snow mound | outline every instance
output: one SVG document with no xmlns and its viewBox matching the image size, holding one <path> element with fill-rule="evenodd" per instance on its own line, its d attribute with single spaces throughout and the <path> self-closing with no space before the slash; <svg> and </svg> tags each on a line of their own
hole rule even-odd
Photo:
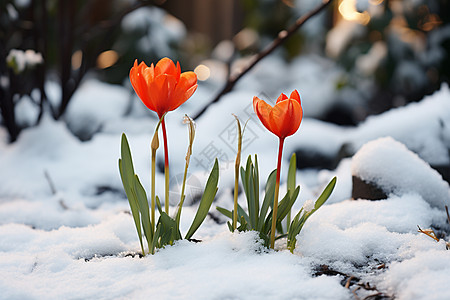
<svg viewBox="0 0 450 300">
<path fill-rule="evenodd" d="M 393 109 L 380 115 L 370 117 L 353 132 L 351 140 L 355 152 L 364 144 L 373 139 L 385 136 L 391 136 L 396 140 L 404 144 L 411 150 L 418 154 L 424 160 L 434 166 L 447 165 L 450 163 L 449 153 L 450 143 L 450 90 L 447 84 L 443 84 L 440 90 L 431 95 L 426 97 L 421 101 L 417 103 L 412 103 L 404 107 Z"/>
<path fill-rule="evenodd" d="M 118 254 L 126 247 L 131 247 L 117 233 L 119 226 L 114 224 L 126 225 L 127 236 L 135 238 L 130 217 L 122 214 L 95 226 L 75 229 L 63 227 L 55 231 L 45 232 L 14 224 L 0 226 L 0 237 L 5 243 L 0 243 L 3 258 L 0 262 L 0 275 L 8 280 L 0 281 L 1 299 L 71 299 L 76 294 L 79 299 L 107 298 L 112 299 L 146 299 L 150 295 L 157 299 L 351 299 L 349 290 L 340 285 L 341 278 L 337 276 L 331 277 L 326 276 L 310 277 L 309 266 L 303 262 L 302 258 L 285 251 L 281 252 L 267 251 L 261 247 L 256 232 L 251 232 L 238 234 L 222 233 L 211 239 L 196 244 L 185 241 L 179 241 L 173 246 L 160 250 L 157 255 L 141 259 Z M 289 286 L 289 288 L 274 289 L 273 286 Z M 34 252 L 29 256 L 29 249 Z"/>
<path fill-rule="evenodd" d="M 162 9 L 157 7 L 144 7 L 127 14 L 123 19 L 121 25 L 123 30 L 127 33 L 131 34 L 135 31 L 140 31 L 142 36 L 139 41 L 138 46 L 139 50 L 146 52 L 155 52 L 159 57 L 176 55 L 171 49 L 170 44 L 178 41 L 186 35 L 186 29 L 182 22 L 167 13 Z"/>
<path fill-rule="evenodd" d="M 385 283 L 381 284 L 384 288 L 391 284 L 391 287 L 387 289 L 391 291 L 397 290 L 396 299 L 447 299 L 448 297 L 448 289 L 442 287 L 448 286 L 448 273 L 450 269 L 450 260 L 447 252 L 432 249 L 427 251 L 420 251 L 414 258 L 401 262 L 396 262 L 391 265 L 385 276 Z M 419 268 L 416 266 L 422 266 Z"/>
<path fill-rule="evenodd" d="M 433 206 L 443 209 L 446 204 L 448 205 L 450 201 L 450 189 L 448 183 L 443 180 L 440 174 L 429 166 L 426 162 L 421 159 L 414 153 L 407 149 L 406 146 L 390 137 L 385 137 L 370 142 L 364 145 L 354 156 L 352 162 L 352 175 L 357 177 L 368 183 L 373 183 L 387 193 L 391 193 L 399 196 L 412 193 L 419 194 Z"/>
<path fill-rule="evenodd" d="M 100 129 L 106 121 L 120 118 L 125 113 L 130 95 L 128 90 L 121 86 L 103 83 L 97 80 L 90 80 L 83 83 L 74 95 L 67 110 L 66 119 L 69 128 L 72 132 L 83 140 L 90 139 L 94 133 Z"/>
</svg>

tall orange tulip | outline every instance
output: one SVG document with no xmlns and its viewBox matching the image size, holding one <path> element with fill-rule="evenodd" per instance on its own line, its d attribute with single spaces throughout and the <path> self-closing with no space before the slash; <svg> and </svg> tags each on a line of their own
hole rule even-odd
<svg viewBox="0 0 450 300">
<path fill-rule="evenodd" d="M 130 71 L 130 81 L 135 91 L 144 104 L 151 110 L 156 112 L 161 120 L 161 125 L 163 134 L 165 162 L 165 212 L 169 214 L 169 172 L 168 149 L 166 129 L 164 119 L 164 114 L 177 108 L 191 97 L 197 87 L 197 75 L 193 72 L 185 72 L 181 73 L 181 69 L 179 63 L 175 64 L 171 59 L 164 57 L 154 67 L 153 62 L 149 67 L 142 61 L 138 66 L 137 59 Z"/>
<path fill-rule="evenodd" d="M 277 214 L 279 189 L 281 168 L 281 163 L 284 140 L 287 137 L 294 134 L 298 129 L 301 123 L 303 115 L 301 104 L 300 96 L 297 90 L 294 90 L 291 94 L 289 98 L 283 93 L 277 99 L 276 104 L 272 107 L 264 101 L 255 96 L 253 99 L 253 106 L 256 114 L 266 128 L 274 134 L 279 137 L 279 146 L 275 190 L 270 241 L 270 246 L 273 250 L 274 246 Z"/>
<path fill-rule="evenodd" d="M 190 98 L 197 88 L 197 75 L 193 72 L 181 72 L 179 62 L 175 65 L 173 61 L 167 57 L 162 59 L 154 67 L 153 62 L 149 67 L 142 61 L 138 66 L 137 59 L 130 71 L 130 80 L 133 87 L 137 94 L 145 105 L 151 110 L 156 112 L 160 118 L 167 112 L 174 110 Z"/>
</svg>

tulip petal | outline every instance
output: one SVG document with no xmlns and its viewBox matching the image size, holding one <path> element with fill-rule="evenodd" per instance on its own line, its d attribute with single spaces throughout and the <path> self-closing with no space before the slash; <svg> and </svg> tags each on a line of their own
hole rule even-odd
<svg viewBox="0 0 450 300">
<path fill-rule="evenodd" d="M 301 123 L 303 115 L 303 113 L 301 105 L 295 100 L 289 100 L 288 109 L 282 123 L 283 133 L 286 137 L 291 135 L 295 133 L 298 129 Z"/>
<path fill-rule="evenodd" d="M 179 80 L 171 97 L 170 101 L 170 105 L 171 109 L 169 110 L 174 110 L 190 98 L 195 91 L 197 86 L 197 75 L 193 72 L 185 72 L 180 75 Z M 192 88 L 195 86 L 194 90 Z"/>
<path fill-rule="evenodd" d="M 269 115 L 269 121 L 273 129 L 272 132 L 282 139 L 293 134 L 297 131 L 300 125 L 302 119 L 303 113 L 302 109 L 300 104 L 295 100 L 288 99 L 280 102 L 276 104 L 272 110 Z"/>
<path fill-rule="evenodd" d="M 257 109 L 257 103 L 260 101 L 264 101 L 260 99 L 256 96 L 254 96 L 253 99 L 253 107 L 256 114 L 258 114 Z"/>
<path fill-rule="evenodd" d="M 185 101 L 183 101 L 183 103 L 191 97 L 196 90 L 198 86 L 196 83 L 195 85 L 190 88 L 185 92 L 184 97 Z"/>
<path fill-rule="evenodd" d="M 276 103 L 280 103 L 278 102 L 288 99 L 288 97 L 283 93 L 281 94 L 280 95 L 277 100 Z"/>
<path fill-rule="evenodd" d="M 146 67 L 141 70 L 143 71 L 141 71 L 147 84 L 150 82 L 152 82 L 154 79 L 155 75 L 153 63 L 152 63 L 150 67 Z"/>
<path fill-rule="evenodd" d="M 177 89 L 187 90 L 188 89 L 194 85 L 198 84 L 197 83 L 197 77 L 196 73 L 189 71 L 190 72 L 185 72 L 181 74 L 180 78 L 177 85 Z"/>
<path fill-rule="evenodd" d="M 180 106 L 190 98 L 196 90 L 198 86 L 196 83 L 195 85 L 186 90 L 180 98 L 173 98 L 173 102 L 172 102 L 170 110 L 174 110 Z M 178 99 L 184 99 L 181 101 L 174 101 Z"/>
<path fill-rule="evenodd" d="M 271 123 L 270 125 L 270 120 L 269 115 L 273 108 L 263 100 L 262 100 L 255 96 L 253 99 L 253 104 L 255 112 L 263 124 L 269 131 L 273 132 L 272 127 Z"/>
<path fill-rule="evenodd" d="M 185 72 L 181 74 L 176 87 L 175 89 L 175 93 L 174 94 L 178 96 L 182 96 L 185 92 L 193 86 L 197 84 L 197 77 L 196 73 L 192 72 Z M 184 99 L 184 101 L 186 100 L 188 99 Z"/>
<path fill-rule="evenodd" d="M 145 63 L 141 62 L 141 63 L 138 67 L 136 59 L 134 65 L 131 69 L 130 72 L 130 80 L 133 87 L 136 93 L 144 104 L 151 110 L 155 110 L 155 108 L 150 99 L 147 87 L 147 83 L 144 77 L 140 71 L 144 65 L 146 67 Z"/>
<path fill-rule="evenodd" d="M 181 73 L 181 68 L 179 62 L 175 65 L 171 59 L 165 57 L 158 62 L 155 66 L 152 63 L 149 68 L 143 61 L 139 65 L 136 59 L 130 71 L 130 80 L 133 87 L 137 94 L 148 108 L 156 112 L 160 117 L 165 113 L 169 111 L 174 110 L 190 98 L 197 88 L 197 75 L 193 72 L 189 72 Z"/>
<path fill-rule="evenodd" d="M 179 63 L 177 60 L 176 71 L 176 77 L 177 81 L 179 80 L 181 72 L 181 68 Z"/>
<path fill-rule="evenodd" d="M 170 110 L 170 101 L 171 95 L 176 84 L 176 79 L 174 76 L 166 74 L 163 74 L 156 76 L 153 82 L 149 83 L 148 88 L 149 93 L 149 97 L 155 108 L 156 113 L 161 117 L 162 115 Z"/>
<path fill-rule="evenodd" d="M 155 67 L 155 76 L 157 76 L 163 74 L 168 74 L 176 77 L 178 72 L 177 68 L 172 60 L 166 57 L 165 57 L 158 61 L 158 62 Z"/>
<path fill-rule="evenodd" d="M 296 100 L 301 106 L 301 99 L 299 94 L 297 90 L 294 90 L 291 94 L 289 98 L 292 99 Z"/>
</svg>

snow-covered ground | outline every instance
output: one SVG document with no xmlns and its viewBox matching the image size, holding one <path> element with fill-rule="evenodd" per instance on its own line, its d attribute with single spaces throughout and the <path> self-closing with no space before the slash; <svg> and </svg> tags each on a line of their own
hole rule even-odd
<svg viewBox="0 0 450 300">
<path fill-rule="evenodd" d="M 286 250 L 282 241 L 277 245 L 278 251 L 266 250 L 253 232 L 231 234 L 214 206 L 232 207 L 233 170 L 236 142 L 235 113 L 243 121 L 249 120 L 244 138 L 243 161 L 250 154 L 259 154 L 261 180 L 265 180 L 276 163 L 277 139 L 261 126 L 252 109 L 252 97 L 256 95 L 270 101 L 252 82 L 256 76 L 248 79 L 234 91 L 212 106 L 197 122 L 197 133 L 191 165 L 187 205 L 183 210 L 181 224 L 182 232 L 186 232 L 196 211 L 195 199 L 204 184 L 215 157 L 220 158 L 220 189 L 209 216 L 194 237 L 201 243 L 181 241 L 144 258 L 132 255 L 141 249 L 120 180 L 117 163 L 120 153 L 120 136 L 123 131 L 128 136 L 136 170 L 145 188 L 149 191 L 150 141 L 157 119 L 125 88 L 113 87 L 90 78 L 81 86 L 68 110 L 65 123 L 45 118 L 39 126 L 24 130 L 15 144 L 8 144 L 5 130 L 0 128 L 0 299 L 352 299 L 377 294 L 398 299 L 449 299 L 450 255 L 443 240 L 437 242 L 417 231 L 417 227 L 434 229 L 448 241 L 450 229 L 443 206 L 450 205 L 450 186 L 429 165 L 448 165 L 450 144 L 450 90 L 445 84 L 441 90 L 419 102 L 375 116 L 355 128 L 345 128 L 306 118 L 295 135 L 287 139 L 281 177 L 286 178 L 288 158 L 293 151 L 302 147 L 334 158 L 345 143 L 355 156 L 342 159 L 335 170 L 299 170 L 296 175 L 302 191 L 293 210 L 298 210 L 306 200 L 315 198 L 329 180 L 337 174 L 337 186 L 330 200 L 309 219 L 299 236 L 294 255 Z M 206 85 L 201 85 L 193 97 L 176 111 L 167 115 L 172 182 L 176 183 L 183 169 L 188 137 L 186 125 L 181 123 L 184 113 L 192 114 L 212 96 Z M 352 200 L 352 174 L 388 188 L 390 193 L 386 201 Z M 320 109 L 314 106 L 314 97 L 326 92 L 322 88 L 315 96 L 313 88 L 302 95 L 303 108 Z M 157 193 L 163 196 L 164 176 L 160 171 L 157 175 Z M 178 202 L 177 187 L 172 184 L 171 211 Z M 89 139 L 82 143 L 71 131 Z M 25 123 L 27 114 L 19 111 Z M 295 88 L 294 80 L 285 84 Z M 269 91 L 272 101 L 278 96 Z M 242 206 L 245 201 L 242 194 L 239 199 Z M 316 111 L 304 115 L 315 116 Z M 158 160 L 163 160 L 160 150 Z"/>
</svg>

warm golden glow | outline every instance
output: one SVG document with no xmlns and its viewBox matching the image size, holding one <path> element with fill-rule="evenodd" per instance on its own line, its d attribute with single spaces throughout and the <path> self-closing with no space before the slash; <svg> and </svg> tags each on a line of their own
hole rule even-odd
<svg viewBox="0 0 450 300">
<path fill-rule="evenodd" d="M 403 16 L 395 16 L 391 21 L 389 25 L 390 29 L 393 32 L 397 34 L 401 41 L 409 44 L 417 51 L 424 51 L 425 43 L 426 38 L 424 33 L 418 30 L 414 30 L 409 27 L 406 18 Z"/>
<path fill-rule="evenodd" d="M 108 50 L 103 52 L 97 57 L 97 66 L 98 68 L 103 69 L 110 67 L 116 63 L 119 57 L 118 53 L 116 51 L 112 50 Z"/>
<path fill-rule="evenodd" d="M 339 11 L 342 16 L 345 20 L 351 21 L 355 21 L 363 25 L 367 25 L 370 21 L 370 17 L 369 12 L 365 11 L 361 13 L 356 10 L 356 0 L 342 0 L 340 3 L 339 7 Z"/>
<path fill-rule="evenodd" d="M 71 58 L 72 69 L 75 70 L 79 69 L 81 66 L 82 62 L 83 54 L 81 50 L 78 50 L 74 52 Z"/>
<path fill-rule="evenodd" d="M 375 6 L 378 5 L 382 4 L 384 1 L 385 0 L 369 0 L 369 2 L 370 4 Z"/>
<path fill-rule="evenodd" d="M 198 80 L 203 81 L 207 80 L 210 76 L 210 70 L 206 65 L 200 64 L 194 70 L 194 71 L 197 75 Z"/>
<path fill-rule="evenodd" d="M 443 23 L 442 22 L 437 14 L 428 14 L 425 18 L 425 20 L 424 21 L 419 23 L 419 27 L 424 31 L 430 31 L 439 26 Z"/>
<path fill-rule="evenodd" d="M 238 33 L 237 33 L 233 39 L 233 41 L 235 45 L 239 50 L 243 50 L 252 46 L 256 44 L 258 40 L 258 35 L 256 31 L 252 29 L 248 28 L 245 28 Z"/>
<path fill-rule="evenodd" d="M 296 7 L 295 6 L 294 0 L 282 0 L 283 3 L 289 7 L 294 8 L 292 7 Z"/>
</svg>

